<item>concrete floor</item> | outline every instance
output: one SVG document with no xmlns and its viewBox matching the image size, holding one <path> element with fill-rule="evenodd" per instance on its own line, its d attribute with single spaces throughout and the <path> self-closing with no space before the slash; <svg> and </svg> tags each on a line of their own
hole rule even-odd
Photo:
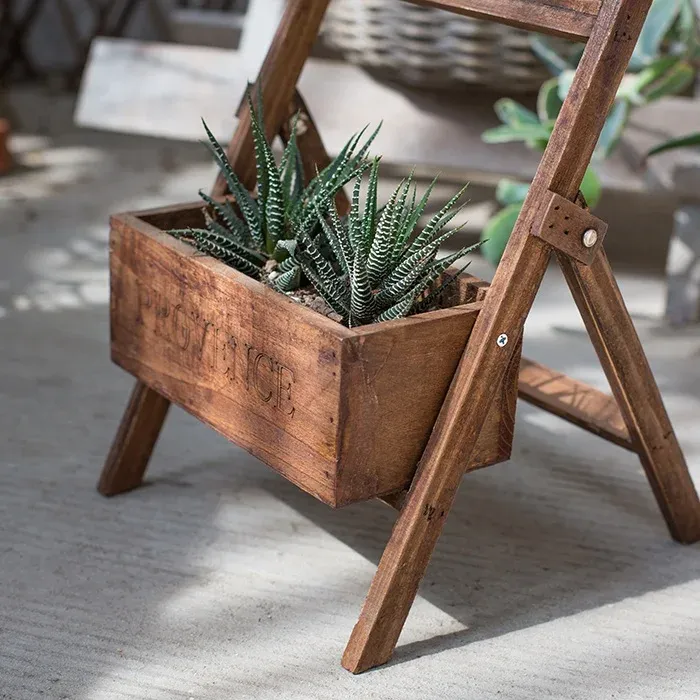
<svg viewBox="0 0 700 700">
<path fill-rule="evenodd" d="M 379 502 L 336 511 L 327 509 L 177 409 L 173 409 L 149 471 L 149 487 L 111 501 L 100 498 L 93 488 L 133 381 L 108 362 L 106 225 L 108 212 L 187 200 L 212 180 L 212 170 L 199 148 L 97 134 L 69 132 L 56 137 L 22 137 L 14 141 L 24 168 L 0 181 L 0 537 L 0 697 L 15 700 L 34 698 L 104 699 L 353 698 L 666 699 L 697 698 L 700 693 L 700 546 L 682 547 L 671 542 L 636 458 L 528 406 L 520 406 L 513 461 L 466 477 L 391 665 L 356 678 L 340 669 L 339 659 L 392 526 L 393 513 Z M 700 333 L 695 329 L 671 335 L 658 320 L 663 302 L 662 280 L 627 274 L 621 280 L 696 480 L 700 479 Z M 527 329 L 526 354 L 603 388 L 606 383 L 557 271 L 549 274 Z"/>
</svg>

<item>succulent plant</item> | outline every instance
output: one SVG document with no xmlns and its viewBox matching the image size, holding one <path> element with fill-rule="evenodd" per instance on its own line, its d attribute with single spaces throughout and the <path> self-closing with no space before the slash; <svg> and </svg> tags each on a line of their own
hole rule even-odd
<svg viewBox="0 0 700 700">
<path fill-rule="evenodd" d="M 595 171 L 595 164 L 609 157 L 616 149 L 634 110 L 667 96 L 681 93 L 693 83 L 700 63 L 700 11 L 695 0 L 653 0 L 627 72 L 623 79 L 607 118 L 594 154 L 594 166 L 588 169 L 581 189 L 590 207 L 594 209 L 603 187 Z M 494 107 L 502 124 L 483 133 L 483 141 L 493 144 L 523 142 L 533 150 L 542 151 L 546 148 L 564 101 L 570 89 L 583 49 L 575 44 L 562 56 L 548 40 L 534 34 L 531 42 L 533 50 L 554 76 L 542 85 L 538 95 L 536 113 L 511 99 L 500 99 Z M 529 185 L 504 181 L 499 187 L 497 199 L 504 207 L 488 223 L 483 232 L 484 246 L 482 253 L 495 265 L 500 260 L 522 207 Z"/>
<path fill-rule="evenodd" d="M 441 258 L 437 257 L 439 247 L 460 229 L 443 230 L 460 210 L 456 206 L 466 189 L 466 185 L 431 218 L 420 232 L 414 233 L 429 200 L 436 181 L 432 182 L 418 203 L 413 174 L 398 185 L 383 208 L 377 208 L 377 187 L 379 172 L 379 159 L 375 159 L 370 169 L 364 205 L 361 205 L 362 176 L 355 177 L 350 210 L 347 217 L 341 217 L 333 206 L 326 217 L 319 208 L 317 212 L 323 235 L 315 239 L 306 233 L 296 241 L 282 243 L 298 263 L 316 291 L 349 327 L 395 319 L 430 309 L 438 304 L 443 293 L 458 275 L 445 275 L 449 267 L 477 246 L 469 246 Z"/>
<path fill-rule="evenodd" d="M 206 125 L 207 143 L 235 201 L 216 200 L 200 190 L 200 196 L 208 206 L 205 212 L 205 227 L 171 230 L 172 235 L 187 240 L 202 252 L 219 259 L 249 276 L 259 278 L 268 260 L 273 259 L 278 262 L 277 275 L 269 282 L 280 291 L 289 291 L 304 284 L 299 266 L 290 256 L 282 242 L 302 237 L 313 237 L 319 225 L 319 215 L 326 216 L 335 196 L 345 184 L 364 172 L 368 166 L 365 156 L 378 131 L 379 127 L 360 145 L 365 129 L 352 137 L 333 161 L 306 184 L 297 139 L 298 114 L 294 119 L 289 140 L 278 165 L 264 133 L 261 107 L 255 110 L 249 95 L 257 175 L 257 197 L 250 193 L 237 177 L 225 152 Z"/>
</svg>

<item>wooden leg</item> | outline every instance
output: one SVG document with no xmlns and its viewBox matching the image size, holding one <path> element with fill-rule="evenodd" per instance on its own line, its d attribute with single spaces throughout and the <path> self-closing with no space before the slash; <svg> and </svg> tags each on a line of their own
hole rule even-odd
<svg viewBox="0 0 700 700">
<path fill-rule="evenodd" d="M 421 470 L 417 475 L 396 523 L 369 590 L 358 621 L 354 628 L 342 659 L 343 667 L 356 674 L 387 662 L 391 657 L 448 513 L 453 503 L 463 473 L 462 469 L 445 469 L 442 475 Z M 435 484 L 436 477 L 443 483 Z"/>
<path fill-rule="evenodd" d="M 605 253 L 601 251 L 591 266 L 584 266 L 559 255 L 559 260 L 628 428 L 631 439 L 639 455 L 652 489 L 674 539 L 682 543 L 693 543 L 700 540 L 700 502 L 681 450 L 636 330 L 626 308 Z"/>
<path fill-rule="evenodd" d="M 137 380 L 105 464 L 97 488 L 103 496 L 113 496 L 134 489 L 140 485 L 151 455 L 167 414 L 171 402 L 141 382 Z"/>
<path fill-rule="evenodd" d="M 448 426 L 450 419 L 457 416 L 452 407 L 460 400 L 456 389 L 462 371 L 470 376 L 471 381 L 477 382 L 478 373 L 469 373 L 469 362 L 463 362 L 456 376 L 406 499 L 400 492 L 383 500 L 401 511 L 372 583 L 359 618 L 344 653 L 342 664 L 350 672 L 359 673 L 387 662 L 391 657 L 448 514 L 452 506 L 461 480 L 470 463 L 471 451 L 464 445 L 473 445 L 477 441 L 454 438 L 459 448 L 456 454 L 448 444 L 453 433 Z M 484 408 L 467 414 L 460 423 L 466 434 L 478 434 L 488 409 L 488 394 L 492 399 L 496 392 L 484 392 Z M 512 342 L 515 349 L 502 376 L 505 390 L 515 392 L 520 354 L 518 337 Z M 535 276 L 543 274 L 548 256 L 546 254 L 533 268 Z"/>
</svg>

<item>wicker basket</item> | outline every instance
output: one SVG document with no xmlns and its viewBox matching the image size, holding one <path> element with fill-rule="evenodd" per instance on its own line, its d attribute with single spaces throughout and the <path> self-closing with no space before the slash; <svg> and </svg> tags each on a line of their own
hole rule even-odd
<svg viewBox="0 0 700 700">
<path fill-rule="evenodd" d="M 346 60 L 367 69 L 381 77 L 410 85 L 444 89 L 466 84 L 479 85 L 510 92 L 534 92 L 550 75 L 530 49 L 529 36 L 526 31 L 456 15 L 445 11 L 413 5 L 399 0 L 335 0 L 330 5 L 322 32 L 324 45 L 343 55 Z"/>
</svg>

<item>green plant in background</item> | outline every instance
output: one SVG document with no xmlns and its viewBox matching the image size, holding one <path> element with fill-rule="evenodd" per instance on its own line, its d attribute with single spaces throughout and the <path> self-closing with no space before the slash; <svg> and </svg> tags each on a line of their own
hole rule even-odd
<svg viewBox="0 0 700 700">
<path fill-rule="evenodd" d="M 278 165 L 263 131 L 261 109 L 255 110 L 249 97 L 255 153 L 257 181 L 257 196 L 251 195 L 238 179 L 224 151 L 206 125 L 207 143 L 235 201 L 217 201 L 200 190 L 200 195 L 207 205 L 205 212 L 205 227 L 169 231 L 172 235 L 189 241 L 200 251 L 218 259 L 252 277 L 260 278 L 269 259 L 277 261 L 279 274 L 270 284 L 280 291 L 289 291 L 304 284 L 299 265 L 292 260 L 282 242 L 296 238 L 317 236 L 319 231 L 319 216 L 326 216 L 336 195 L 344 185 L 363 173 L 369 166 L 365 156 L 380 127 L 360 145 L 364 130 L 351 138 L 335 159 L 305 186 L 304 174 L 296 136 L 296 116 L 290 137 Z"/>
<path fill-rule="evenodd" d="M 602 186 L 595 169 L 597 163 L 609 157 L 618 145 L 633 110 L 667 96 L 681 93 L 692 84 L 700 61 L 700 23 L 692 0 L 654 0 L 631 61 L 629 71 L 623 79 L 595 150 L 593 165 L 587 170 L 581 189 L 589 207 L 596 207 L 602 193 Z M 532 150 L 544 151 L 549 141 L 557 118 L 570 88 L 584 48 L 576 46 L 564 57 L 548 41 L 540 37 L 532 37 L 532 48 L 555 76 L 543 84 L 538 95 L 536 113 L 511 99 L 500 99 L 494 107 L 502 125 L 484 132 L 483 140 L 488 143 L 524 142 Z M 506 180 L 498 186 L 497 199 L 504 208 L 489 221 L 482 234 L 484 255 L 495 265 L 499 261 L 521 210 L 530 185 Z"/>
<path fill-rule="evenodd" d="M 685 136 L 673 139 L 661 144 L 650 150 L 646 157 L 654 156 L 667 151 L 685 148 L 700 147 L 700 132 L 699 132 Z"/>
<path fill-rule="evenodd" d="M 319 212 L 324 238 L 332 255 L 325 255 L 321 243 L 306 235 L 293 242 L 284 243 L 318 293 L 347 326 L 351 327 L 394 319 L 425 311 L 437 306 L 443 293 L 458 275 L 445 275 L 449 267 L 480 244 L 466 247 L 438 259 L 438 248 L 460 229 L 444 232 L 445 227 L 461 209 L 457 204 L 466 190 L 466 185 L 437 212 L 419 233 L 416 228 L 429 200 L 436 181 L 432 183 L 419 201 L 412 175 L 397 186 L 385 207 L 377 209 L 377 187 L 379 172 L 379 160 L 375 159 L 370 170 L 364 206 L 360 205 L 362 178 L 356 177 L 349 216 L 342 218 L 334 208 L 327 219 Z"/>
</svg>

